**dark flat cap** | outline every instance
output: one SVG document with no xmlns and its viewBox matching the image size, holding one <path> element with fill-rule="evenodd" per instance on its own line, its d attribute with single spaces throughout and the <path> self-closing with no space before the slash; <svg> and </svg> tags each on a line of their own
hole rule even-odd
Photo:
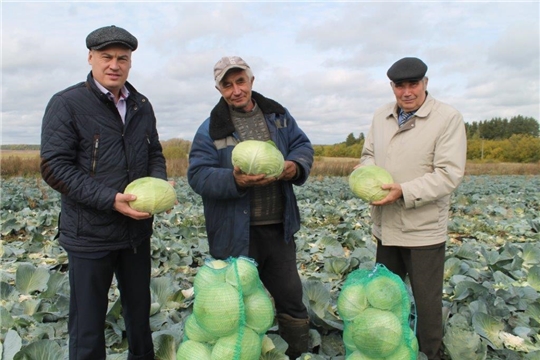
<svg viewBox="0 0 540 360">
<path fill-rule="evenodd" d="M 112 25 L 97 29 L 93 31 L 87 36 L 86 40 L 86 44 L 88 49 L 94 49 L 98 50 L 112 44 L 121 44 L 127 47 L 133 51 L 137 49 L 138 43 L 137 39 L 125 29 Z"/>
<path fill-rule="evenodd" d="M 396 62 L 388 69 L 387 74 L 388 78 L 395 83 L 406 81 L 418 81 L 424 78 L 428 68 L 426 64 L 421 60 L 417 58 L 413 57 L 406 57 L 401 59 Z"/>
</svg>

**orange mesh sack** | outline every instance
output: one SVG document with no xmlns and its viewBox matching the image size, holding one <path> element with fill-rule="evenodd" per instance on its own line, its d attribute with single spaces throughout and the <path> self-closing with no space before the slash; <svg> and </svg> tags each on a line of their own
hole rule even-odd
<svg viewBox="0 0 540 360">
<path fill-rule="evenodd" d="M 411 313 L 411 302 L 406 287 L 400 277 L 390 271 L 383 264 L 376 264 L 372 270 L 358 269 L 350 273 L 343 285 L 337 301 L 337 307 L 339 315 L 344 322 L 343 340 L 346 348 L 346 360 L 367 359 L 383 359 L 416 360 L 418 353 L 418 344 L 414 333 L 409 324 L 409 320 Z"/>
<path fill-rule="evenodd" d="M 194 280 L 194 297 L 193 310 L 184 323 L 184 338 L 177 351 L 177 360 L 204 360 L 208 359 L 233 360 L 259 360 L 261 353 L 263 336 L 274 323 L 275 313 L 274 307 L 271 299 L 259 278 L 257 264 L 252 259 L 244 257 L 221 260 L 208 259 L 198 272 Z"/>
</svg>

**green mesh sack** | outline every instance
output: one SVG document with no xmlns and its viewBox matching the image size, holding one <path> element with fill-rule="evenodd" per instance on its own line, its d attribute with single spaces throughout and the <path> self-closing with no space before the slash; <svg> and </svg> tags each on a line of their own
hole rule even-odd
<svg viewBox="0 0 540 360">
<path fill-rule="evenodd" d="M 207 259 L 196 275 L 194 281 L 194 294 L 193 311 L 186 319 L 184 323 L 184 338 L 177 352 L 177 356 L 185 356 L 186 351 L 182 345 L 190 341 L 188 350 L 194 349 L 204 351 L 199 346 L 195 346 L 191 341 L 204 345 L 210 352 L 212 360 L 258 360 L 261 355 L 263 336 L 274 323 L 275 315 L 274 305 L 268 293 L 260 280 L 256 263 L 252 259 L 244 257 L 221 260 Z M 191 359 L 200 359 L 195 356 Z"/>
<path fill-rule="evenodd" d="M 176 360 L 212 360 L 212 354 L 211 349 L 208 345 L 192 340 L 186 340 L 182 342 L 177 351 Z"/>
<path fill-rule="evenodd" d="M 389 270 L 382 264 L 376 264 L 372 270 L 358 269 L 350 273 L 344 283 L 337 300 L 337 307 L 338 313 L 344 323 L 343 339 L 346 351 L 346 360 L 372 359 L 399 360 L 416 360 L 418 353 L 418 344 L 414 332 L 410 327 L 409 320 L 411 313 L 411 301 L 405 285 L 401 278 Z"/>
</svg>

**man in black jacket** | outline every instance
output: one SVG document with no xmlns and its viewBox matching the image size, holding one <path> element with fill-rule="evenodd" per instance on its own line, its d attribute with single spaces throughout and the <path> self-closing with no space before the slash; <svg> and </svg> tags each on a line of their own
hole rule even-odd
<svg viewBox="0 0 540 360">
<path fill-rule="evenodd" d="M 87 36 L 88 60 L 92 70 L 85 81 L 54 94 L 47 107 L 42 122 L 41 149 L 41 171 L 43 179 L 53 188 L 62 194 L 59 228 L 59 242 L 68 253 L 70 290 L 69 339 L 69 360 L 97 360 L 106 358 L 104 331 L 109 289 L 114 275 L 118 283 L 129 348 L 128 359 L 154 360 L 154 352 L 149 322 L 150 300 L 150 241 L 153 220 L 151 214 L 135 211 L 128 205 L 136 196 L 122 193 L 127 184 L 138 178 L 148 176 L 166 179 L 166 166 L 158 136 L 154 111 L 148 99 L 137 91 L 127 80 L 131 64 L 131 57 L 138 44 L 137 39 L 126 30 L 115 26 L 106 26 L 92 32 Z"/>
</svg>

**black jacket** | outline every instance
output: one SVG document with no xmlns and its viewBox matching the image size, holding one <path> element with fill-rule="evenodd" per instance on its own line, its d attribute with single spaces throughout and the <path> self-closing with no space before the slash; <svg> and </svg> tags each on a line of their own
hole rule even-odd
<svg viewBox="0 0 540 360">
<path fill-rule="evenodd" d="M 90 72 L 86 82 L 81 82 L 54 95 L 46 108 L 42 124 L 41 145 L 41 173 L 44 180 L 53 188 L 62 194 L 61 215 L 59 227 L 59 242 L 67 250 L 86 252 L 119 249 L 133 247 L 150 238 L 152 231 L 152 219 L 136 221 L 113 210 L 114 199 L 118 192 L 123 192 L 128 183 L 140 177 L 151 176 L 166 179 L 166 166 L 158 136 L 154 112 L 150 102 L 131 85 L 126 83 L 130 95 L 127 100 L 127 110 L 124 124 L 113 102 L 97 88 Z"/>
</svg>

